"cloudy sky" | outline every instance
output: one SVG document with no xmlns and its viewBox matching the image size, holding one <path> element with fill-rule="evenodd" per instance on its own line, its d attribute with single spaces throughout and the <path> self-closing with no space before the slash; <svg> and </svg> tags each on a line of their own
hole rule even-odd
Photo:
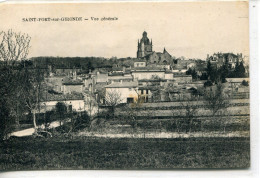
<svg viewBox="0 0 260 178">
<path fill-rule="evenodd" d="M 200 58 L 205 59 L 207 54 L 211 54 L 215 52 L 229 52 L 249 54 L 248 15 L 248 2 L 195 2 L 153 3 L 100 3 L 54 4 L 0 4 L 0 31 L 5 31 L 9 29 L 19 32 L 27 33 L 32 37 L 29 57 L 42 56 L 95 56 L 110 57 L 114 56 L 121 57 L 136 57 L 137 45 L 137 40 L 141 38 L 144 30 L 148 32 L 148 37 L 153 40 L 153 50 L 158 51 L 163 51 L 164 46 L 171 55 L 178 57 L 183 56 L 190 58 Z M 75 22 L 23 22 L 22 18 L 49 18 L 73 17 L 81 17 L 89 19 Z M 118 21 L 92 21 L 90 17 L 117 17 Z"/>
</svg>

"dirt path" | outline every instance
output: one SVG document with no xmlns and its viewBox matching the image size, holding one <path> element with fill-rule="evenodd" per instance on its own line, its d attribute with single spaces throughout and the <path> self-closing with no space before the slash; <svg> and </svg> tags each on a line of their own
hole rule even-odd
<svg viewBox="0 0 260 178">
<path fill-rule="evenodd" d="M 35 130 L 34 128 L 28 128 L 30 129 L 19 130 L 21 131 L 16 131 L 11 133 L 10 136 L 15 136 L 20 137 L 34 135 L 32 134 L 36 131 Z M 60 127 L 58 126 L 65 124 L 63 123 L 68 122 L 70 121 L 69 117 L 68 119 L 63 120 L 60 125 L 60 121 L 55 121 L 51 122 L 49 127 L 47 128 L 53 128 Z M 41 125 L 37 127 L 40 128 L 44 129 L 45 125 L 44 127 L 44 124 Z"/>
</svg>

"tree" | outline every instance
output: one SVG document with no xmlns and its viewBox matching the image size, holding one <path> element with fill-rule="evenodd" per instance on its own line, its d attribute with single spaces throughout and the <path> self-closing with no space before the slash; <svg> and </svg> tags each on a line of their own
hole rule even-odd
<svg viewBox="0 0 260 178">
<path fill-rule="evenodd" d="M 19 115 L 23 114 L 24 106 L 24 102 L 21 98 L 21 90 L 24 86 L 24 83 L 19 79 L 22 79 L 22 73 L 20 69 L 14 64 L 19 64 L 20 60 L 25 60 L 28 54 L 30 45 L 30 38 L 27 34 L 16 33 L 11 30 L 7 32 L 0 32 L 0 71 L 1 69 L 0 78 L 0 114 L 1 112 L 0 121 L 1 128 L 0 131 L 0 139 L 6 138 L 8 134 L 12 132 L 15 124 L 19 123 Z"/>
<path fill-rule="evenodd" d="M 218 74 L 220 74 L 220 77 L 219 77 L 222 83 L 225 83 L 226 81 L 227 76 L 228 78 L 229 72 L 228 65 L 226 62 L 225 65 L 224 63 L 218 71 Z"/>
<path fill-rule="evenodd" d="M 213 85 L 213 83 L 209 80 L 204 83 L 204 87 L 209 87 Z"/>
<path fill-rule="evenodd" d="M 42 98 L 42 89 L 44 77 L 44 74 L 38 69 L 34 69 L 28 70 L 26 67 L 24 71 L 23 69 L 23 87 L 21 91 L 22 95 L 22 98 L 27 108 L 33 116 L 33 123 L 35 130 L 36 133 L 37 131 L 36 112 L 39 111 L 40 111 L 40 102 Z"/>
<path fill-rule="evenodd" d="M 58 102 L 55 107 L 56 109 L 56 111 L 59 116 L 60 126 L 61 124 L 61 123 L 64 118 L 67 111 L 67 109 L 66 105 L 62 102 Z"/>
<path fill-rule="evenodd" d="M 98 104 L 97 102 L 91 94 L 87 95 L 85 95 L 85 105 L 89 116 L 92 120 L 92 117 L 96 110 L 98 110 Z"/>
<path fill-rule="evenodd" d="M 245 77 L 245 68 L 243 63 L 242 60 L 236 70 L 237 77 Z"/>
<path fill-rule="evenodd" d="M 6 32 L 0 32 L 0 37 L 1 35 L 2 40 L 0 44 L 0 60 L 5 61 L 3 62 L 7 65 L 8 64 L 15 63 L 16 61 L 25 60 L 29 52 L 30 44 L 31 37 L 27 34 L 18 33 L 11 31 L 13 30 L 9 30 Z"/>
<path fill-rule="evenodd" d="M 207 69 L 206 69 L 209 79 L 209 81 L 210 79 L 212 83 L 217 83 L 219 79 L 220 78 L 219 73 L 215 67 L 214 68 L 210 62 L 209 60 L 207 64 Z"/>
<path fill-rule="evenodd" d="M 122 98 L 121 93 L 115 90 L 109 90 L 111 91 L 106 91 L 105 96 L 105 101 L 106 105 L 110 107 L 110 109 L 111 117 L 114 118 L 115 110 L 116 106 L 122 102 Z"/>
<path fill-rule="evenodd" d="M 187 133 L 187 129 L 190 134 L 192 129 L 194 116 L 195 116 L 198 110 L 197 109 L 197 105 L 199 104 L 195 103 L 197 104 L 193 104 L 189 102 L 182 102 L 180 103 L 183 108 L 184 108 L 185 112 L 185 117 L 186 131 Z"/>
<path fill-rule="evenodd" d="M 191 75 L 192 77 L 192 79 L 197 79 L 198 77 L 197 73 L 195 69 L 189 68 L 186 72 L 187 75 Z"/>
<path fill-rule="evenodd" d="M 206 108 L 208 108 L 212 113 L 213 118 L 217 112 L 222 109 L 227 107 L 228 105 L 228 98 L 224 95 L 223 90 L 223 84 L 219 83 L 209 88 L 208 88 L 204 95 L 205 102 Z"/>
</svg>

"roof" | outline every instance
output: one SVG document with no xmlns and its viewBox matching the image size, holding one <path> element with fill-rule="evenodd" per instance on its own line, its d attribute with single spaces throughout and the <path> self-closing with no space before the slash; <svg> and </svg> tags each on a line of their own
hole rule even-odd
<svg viewBox="0 0 260 178">
<path fill-rule="evenodd" d="M 41 102 L 48 101 L 59 101 L 74 100 L 84 100 L 84 98 L 83 94 L 79 93 L 65 94 L 66 95 L 62 94 L 54 94 L 46 93 L 42 95 L 43 97 L 41 98 Z"/>
<path fill-rule="evenodd" d="M 108 76 L 123 76 L 125 74 L 122 72 L 115 72 L 108 74 Z"/>
<path fill-rule="evenodd" d="M 113 76 L 109 76 L 108 79 L 109 80 L 123 79 L 133 79 L 133 77 L 131 76 L 123 76 L 119 75 L 121 76 L 114 75 Z"/>
<path fill-rule="evenodd" d="M 160 67 L 151 66 L 147 66 L 145 67 L 136 67 L 131 70 L 133 72 L 147 72 L 158 71 L 162 71 L 162 72 L 166 70 L 164 69 L 163 69 Z"/>
<path fill-rule="evenodd" d="M 147 62 L 147 60 L 138 58 L 138 59 L 134 61 L 134 63 L 137 62 Z"/>
<path fill-rule="evenodd" d="M 178 74 L 173 74 L 174 76 L 174 78 L 179 77 L 192 77 L 192 75 L 180 74 L 176 73 Z"/>
<path fill-rule="evenodd" d="M 137 81 L 142 82 L 162 82 L 160 81 L 165 82 L 168 80 L 164 79 L 156 78 L 158 79 L 142 79 Z"/>
<path fill-rule="evenodd" d="M 104 87 L 106 88 L 134 88 L 138 86 L 138 82 L 115 82 L 110 84 L 106 86 Z"/>
<path fill-rule="evenodd" d="M 79 80 L 75 81 L 74 80 L 70 80 L 65 82 L 64 81 L 63 85 L 82 85 L 84 84 L 80 81 Z"/>
</svg>

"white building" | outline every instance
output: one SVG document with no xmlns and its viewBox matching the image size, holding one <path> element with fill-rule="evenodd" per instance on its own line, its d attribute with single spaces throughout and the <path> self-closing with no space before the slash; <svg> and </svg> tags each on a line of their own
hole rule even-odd
<svg viewBox="0 0 260 178">
<path fill-rule="evenodd" d="M 138 82 L 115 82 L 105 86 L 106 91 L 105 94 L 106 101 L 107 100 L 118 100 L 115 102 L 122 103 L 131 103 L 137 100 L 138 98 Z"/>
<path fill-rule="evenodd" d="M 145 79 L 149 79 L 158 78 L 165 79 L 165 69 L 158 68 L 152 67 L 145 67 L 143 68 L 136 68 L 132 70 L 131 70 L 133 78 L 139 80 Z"/>
<path fill-rule="evenodd" d="M 70 111 L 78 111 L 76 112 L 84 111 L 85 109 L 84 96 L 81 94 L 68 94 L 66 95 L 47 95 L 47 98 L 45 95 L 45 97 L 40 103 L 40 113 L 45 113 L 46 111 L 50 111 L 55 109 L 57 103 L 59 102 L 63 103 L 67 106 L 67 110 Z"/>
</svg>

